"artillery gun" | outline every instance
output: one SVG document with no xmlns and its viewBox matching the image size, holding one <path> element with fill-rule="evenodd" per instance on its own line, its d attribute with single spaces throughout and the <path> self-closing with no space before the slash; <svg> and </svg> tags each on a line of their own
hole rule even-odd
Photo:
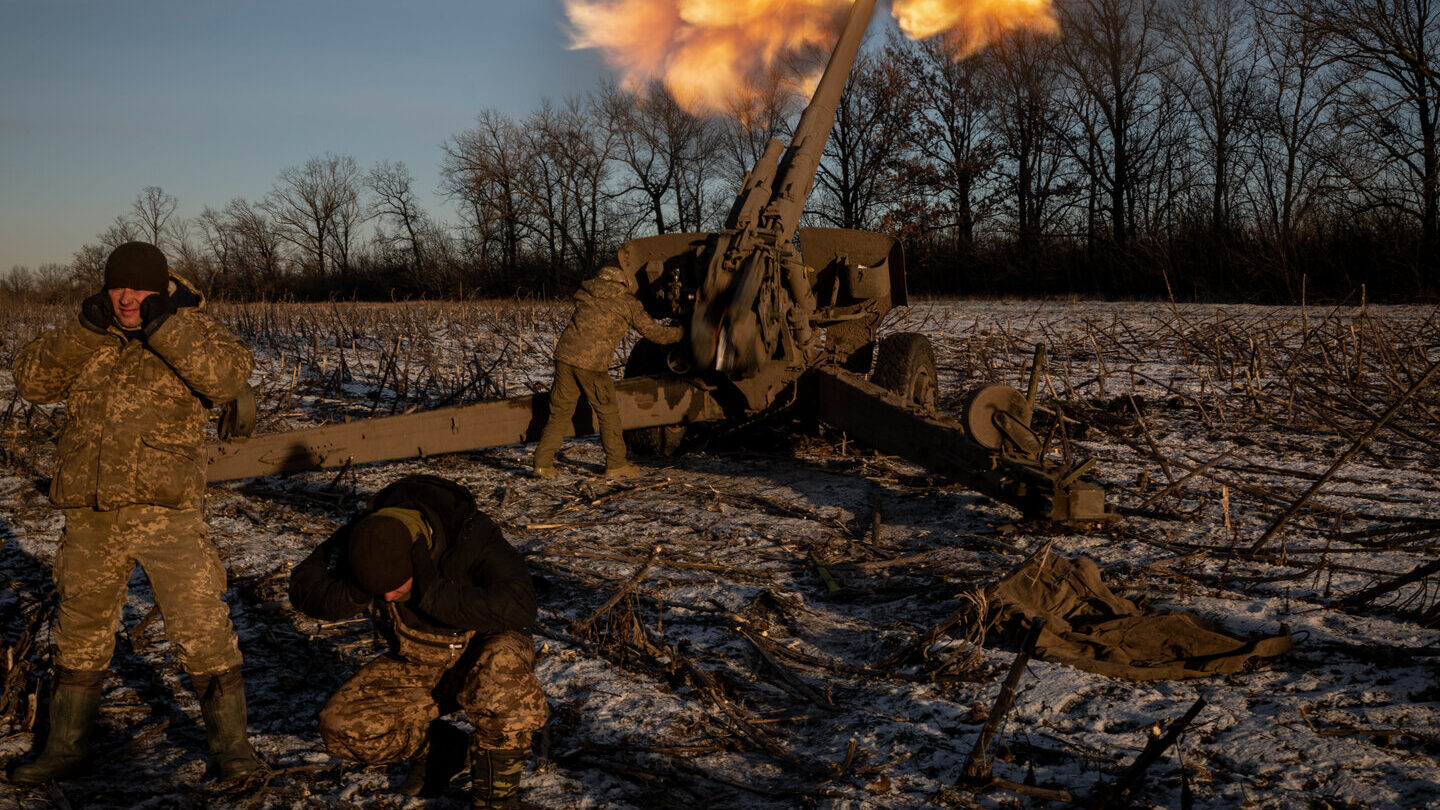
<svg viewBox="0 0 1440 810">
<path fill-rule="evenodd" d="M 881 451 L 899 455 L 1021 510 L 1027 517 L 1079 525 L 1110 521 L 1102 489 L 1081 479 L 1089 462 L 1068 468 L 1045 458 L 1044 448 L 1030 428 L 1041 351 L 1038 347 L 1028 395 L 1006 385 L 988 385 L 966 393 L 959 421 L 936 411 L 937 372 L 929 339 L 917 333 L 892 333 L 877 341 L 877 329 L 890 309 L 908 303 L 902 251 L 897 239 L 881 234 L 844 229 L 798 228 L 844 88 L 876 1 L 857 0 L 788 147 L 773 139 L 747 175 L 722 228 L 716 232 L 663 234 L 629 241 L 618 251 L 618 266 L 634 278 L 639 297 L 651 315 L 684 323 L 688 339 L 671 348 L 640 342 L 631 353 L 617 390 L 621 419 L 633 448 L 650 454 L 674 452 L 689 424 L 744 421 L 793 406 Z M 237 435 L 209 447 L 208 480 L 216 481 L 480 449 L 537 440 L 548 413 L 548 397 L 543 394 L 247 438 Z M 593 432 L 588 411 L 575 418 L 574 434 Z"/>
</svg>

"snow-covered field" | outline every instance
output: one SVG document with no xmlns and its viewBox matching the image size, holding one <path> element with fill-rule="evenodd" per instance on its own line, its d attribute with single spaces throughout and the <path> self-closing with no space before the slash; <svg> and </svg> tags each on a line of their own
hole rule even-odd
<svg viewBox="0 0 1440 810">
<path fill-rule="evenodd" d="M 1134 788 L 1134 806 L 1177 808 L 1440 808 L 1440 574 L 1385 592 L 1365 592 L 1440 558 L 1440 518 L 1435 511 L 1440 435 L 1437 380 L 1406 394 L 1440 356 L 1438 312 L 1425 307 L 1276 308 L 1083 302 L 924 302 L 890 315 L 885 330 L 923 332 L 934 342 L 944 408 L 955 410 L 968 387 L 997 380 L 1024 389 L 1035 343 L 1049 348 L 1038 423 L 1055 453 L 1097 459 L 1087 478 L 1105 486 L 1122 522 L 1090 533 L 1019 523 L 1017 512 L 825 429 L 804 434 L 782 420 L 717 434 L 688 454 L 644 461 L 644 478 L 606 483 L 595 439 L 568 442 L 557 481 L 530 479 L 528 446 L 212 486 L 207 515 L 231 576 L 230 598 L 245 657 L 254 741 L 273 770 L 263 787 L 225 794 L 205 779 L 198 708 L 175 664 L 143 576 L 135 574 L 104 704 L 95 775 L 43 792 L 0 786 L 0 808 L 383 808 L 464 806 L 463 779 L 434 803 L 393 794 L 401 769 L 361 768 L 331 758 L 319 748 L 314 716 L 329 693 L 376 650 L 366 623 L 323 626 L 292 611 L 285 598 L 288 570 L 382 485 L 407 472 L 431 471 L 466 483 L 529 560 L 541 586 L 538 669 L 553 711 L 524 782 L 526 801 L 545 808 L 838 808 L 1051 807 L 1062 790 L 1084 804 L 1202 696 L 1206 706 Z M 262 433 L 548 388 L 549 350 L 567 308 L 532 304 L 243 307 L 219 313 L 257 351 Z M 1133 683 L 1032 659 L 998 738 L 993 773 L 1051 799 L 996 786 L 978 793 L 956 784 L 1016 650 L 971 621 L 927 644 L 922 637 L 1035 552 L 1095 558 L 1115 590 L 1155 607 L 1191 611 L 1242 637 L 1294 632 L 1295 652 L 1245 673 L 1208 679 Z M 0 698 L 0 760 L 28 752 L 27 700 L 45 666 L 58 518 L 36 486 L 49 472 L 59 411 L 18 401 L 8 367 L 22 342 L 69 312 L 0 314 L 0 575 L 6 692 Z M 1246 553 L 1297 502 L 1302 504 L 1252 555 Z M 1355 453 L 1306 498 L 1341 455 Z M 1394 403 L 1402 406 L 1367 438 Z"/>
</svg>

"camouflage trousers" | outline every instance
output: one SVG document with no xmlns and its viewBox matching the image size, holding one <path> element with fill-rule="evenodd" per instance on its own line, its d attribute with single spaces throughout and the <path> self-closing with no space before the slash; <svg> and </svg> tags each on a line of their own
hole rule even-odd
<svg viewBox="0 0 1440 810">
<path fill-rule="evenodd" d="M 414 639 L 428 637 L 407 629 L 400 638 L 400 649 L 368 663 L 328 700 L 320 715 L 320 733 L 330 753 L 367 764 L 398 762 L 415 756 L 424 744 L 430 723 L 441 715 L 461 708 L 476 728 L 476 746 L 487 749 L 529 749 L 532 733 L 544 725 L 549 711 L 543 691 L 534 673 L 534 646 L 529 634 L 513 632 L 477 636 L 448 647 L 423 647 Z"/>
<path fill-rule="evenodd" d="M 64 510 L 65 527 L 55 564 L 54 574 L 60 598 L 55 633 L 56 663 L 70 670 L 97 671 L 106 669 L 113 655 L 119 618 L 126 597 L 128 582 L 137 562 L 145 573 L 163 620 L 166 637 L 177 646 L 182 667 L 193 675 L 212 675 L 241 665 L 241 656 L 224 595 L 227 574 L 199 511 L 136 504 L 107 512 L 84 508 Z"/>
<path fill-rule="evenodd" d="M 552 465 L 563 439 L 571 427 L 571 420 L 582 392 L 595 415 L 606 458 L 607 467 L 622 466 L 627 459 L 614 382 L 606 372 L 587 370 L 556 360 L 554 380 L 550 394 L 550 406 L 548 418 L 537 445 L 534 458 L 537 466 Z"/>
</svg>

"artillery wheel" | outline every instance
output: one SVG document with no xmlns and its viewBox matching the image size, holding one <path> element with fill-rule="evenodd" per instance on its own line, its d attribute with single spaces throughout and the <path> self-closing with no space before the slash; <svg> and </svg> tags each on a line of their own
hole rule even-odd
<svg viewBox="0 0 1440 810">
<path fill-rule="evenodd" d="M 927 337 L 917 333 L 898 333 L 884 337 L 879 344 L 871 381 L 927 411 L 937 410 L 938 375 L 931 345 Z"/>
<path fill-rule="evenodd" d="M 679 450 L 688 430 L 684 424 L 624 430 L 624 440 L 633 453 L 644 456 L 672 456 Z M 667 361 L 668 348 L 643 339 L 635 345 L 627 359 L 624 371 L 624 378 L 653 374 L 664 374 L 673 372 Z"/>
<path fill-rule="evenodd" d="M 1030 428 L 1032 409 L 1024 394 L 1005 384 L 991 384 L 976 389 L 968 394 L 961 409 L 962 423 L 970 437 L 978 444 L 992 450 L 1001 450 L 1009 443 L 1013 449 L 1028 457 L 1038 456 L 1039 444 Z"/>
</svg>

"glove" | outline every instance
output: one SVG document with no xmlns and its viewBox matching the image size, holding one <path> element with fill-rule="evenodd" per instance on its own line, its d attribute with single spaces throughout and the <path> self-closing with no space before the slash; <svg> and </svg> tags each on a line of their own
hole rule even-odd
<svg viewBox="0 0 1440 810">
<path fill-rule="evenodd" d="M 159 292 L 146 297 L 141 303 L 140 310 L 142 321 L 141 333 L 143 338 L 148 341 L 170 315 L 174 315 L 177 310 L 174 302 L 168 293 Z"/>
<path fill-rule="evenodd" d="M 441 576 L 425 542 L 421 540 L 414 543 L 411 550 L 413 578 L 411 593 L 411 598 L 419 601 Z"/>
<path fill-rule="evenodd" d="M 104 335 L 113 320 L 113 307 L 108 292 L 102 291 L 86 298 L 82 303 L 79 315 L 79 320 L 82 326 L 91 331 Z"/>
</svg>

